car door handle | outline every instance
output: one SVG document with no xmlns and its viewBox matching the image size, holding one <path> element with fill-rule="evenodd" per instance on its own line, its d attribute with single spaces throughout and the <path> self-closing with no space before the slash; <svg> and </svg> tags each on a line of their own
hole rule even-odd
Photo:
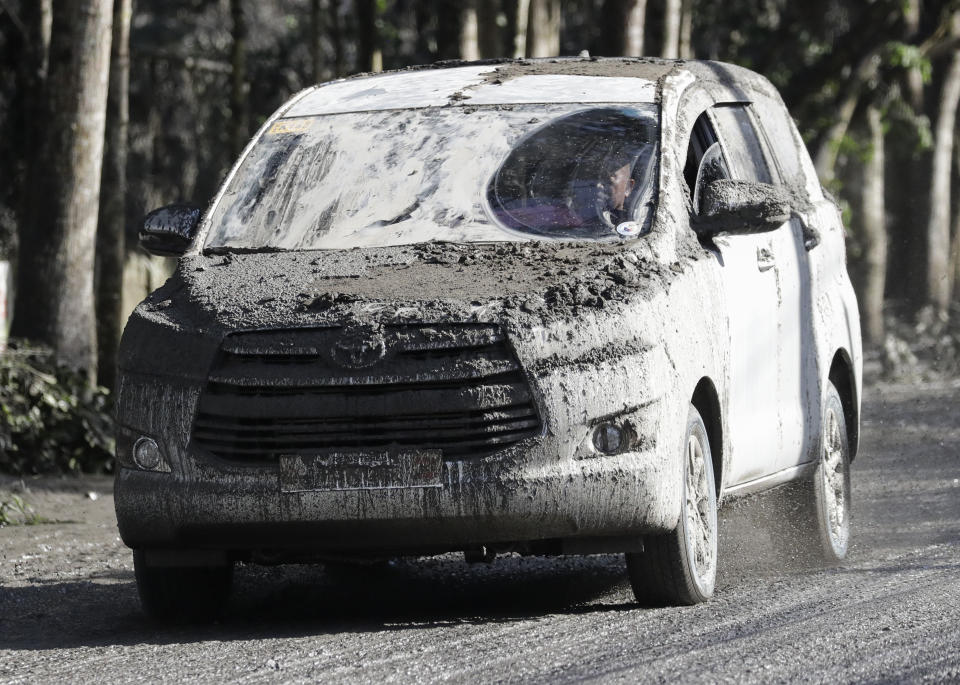
<svg viewBox="0 0 960 685">
<path fill-rule="evenodd" d="M 775 260 L 773 252 L 769 248 L 763 247 L 757 247 L 757 260 L 758 270 L 762 272 L 766 271 L 775 266 Z"/>
</svg>

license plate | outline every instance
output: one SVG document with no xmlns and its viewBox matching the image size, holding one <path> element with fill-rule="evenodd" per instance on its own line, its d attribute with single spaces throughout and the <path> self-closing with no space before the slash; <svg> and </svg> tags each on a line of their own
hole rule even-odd
<svg viewBox="0 0 960 685">
<path fill-rule="evenodd" d="M 290 492 L 427 487 L 441 487 L 442 455 L 440 450 L 390 451 L 368 451 L 281 455 L 279 459 L 281 492 Z"/>
</svg>

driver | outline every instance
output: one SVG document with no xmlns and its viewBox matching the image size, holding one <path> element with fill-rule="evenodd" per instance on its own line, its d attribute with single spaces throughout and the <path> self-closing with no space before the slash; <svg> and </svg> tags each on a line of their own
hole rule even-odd
<svg viewBox="0 0 960 685">
<path fill-rule="evenodd" d="M 604 173 L 598 184 L 598 201 L 604 221 L 613 227 L 629 219 L 625 205 L 635 186 L 635 180 L 632 176 L 632 161 L 618 166 L 623 158 L 607 166 L 608 171 Z"/>
</svg>

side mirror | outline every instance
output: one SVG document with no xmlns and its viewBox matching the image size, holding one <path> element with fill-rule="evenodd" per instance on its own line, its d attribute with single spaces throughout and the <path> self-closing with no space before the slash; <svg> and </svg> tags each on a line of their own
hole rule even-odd
<svg viewBox="0 0 960 685">
<path fill-rule="evenodd" d="M 183 254 L 196 236 L 202 213 L 201 208 L 193 205 L 173 204 L 154 210 L 146 215 L 139 233 L 139 243 L 148 252 L 157 256 L 175 257 Z"/>
<path fill-rule="evenodd" d="M 750 234 L 773 231 L 791 218 L 792 209 L 789 198 L 782 190 L 770 184 L 722 179 L 707 183 L 702 192 L 700 212 L 694 223 L 694 228 L 699 234 L 710 236 L 721 234 Z"/>
</svg>

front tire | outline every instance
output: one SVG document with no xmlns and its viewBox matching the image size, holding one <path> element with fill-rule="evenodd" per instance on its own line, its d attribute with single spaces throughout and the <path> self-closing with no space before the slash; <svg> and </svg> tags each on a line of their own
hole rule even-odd
<svg viewBox="0 0 960 685">
<path fill-rule="evenodd" d="M 147 564 L 145 550 L 137 548 L 134 552 L 135 576 L 143 610 L 152 619 L 163 622 L 208 622 L 219 618 L 226 606 L 232 586 L 233 565 L 229 563 L 213 566 L 152 566 Z"/>
<path fill-rule="evenodd" d="M 643 605 L 694 605 L 710 599 L 714 593 L 717 565 L 717 510 L 716 491 L 711 452 L 706 428 L 697 409 L 691 405 L 689 412 L 683 450 L 682 512 L 676 529 L 669 534 L 649 537 L 645 540 L 643 553 L 626 553 L 628 574 L 635 597 Z"/>
</svg>

